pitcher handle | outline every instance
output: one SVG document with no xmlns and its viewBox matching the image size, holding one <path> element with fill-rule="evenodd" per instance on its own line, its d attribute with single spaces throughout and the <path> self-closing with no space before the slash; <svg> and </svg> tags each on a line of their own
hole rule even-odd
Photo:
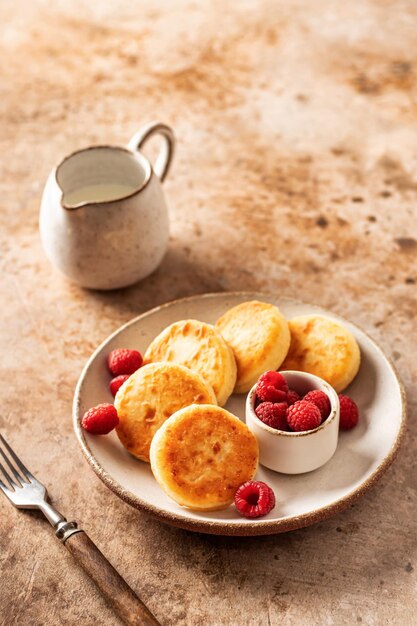
<svg viewBox="0 0 417 626">
<path fill-rule="evenodd" d="M 166 177 L 170 168 L 174 154 L 175 142 L 175 137 L 172 129 L 168 126 L 162 123 L 156 122 L 151 122 L 138 131 L 131 139 L 128 145 L 128 148 L 133 151 L 141 149 L 148 139 L 150 139 L 153 135 L 160 134 L 164 140 L 154 166 L 154 171 L 161 181 L 162 182 Z"/>
</svg>

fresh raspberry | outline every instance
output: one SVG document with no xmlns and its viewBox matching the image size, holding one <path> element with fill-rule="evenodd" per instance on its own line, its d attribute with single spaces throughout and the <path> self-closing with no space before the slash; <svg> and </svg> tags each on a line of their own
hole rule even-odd
<svg viewBox="0 0 417 626">
<path fill-rule="evenodd" d="M 316 405 L 311 402 L 300 400 L 288 408 L 287 415 L 287 421 L 291 429 L 298 432 L 312 430 L 318 427 L 321 422 L 321 416 L 320 411 Z"/>
<path fill-rule="evenodd" d="M 330 413 L 331 406 L 329 398 L 326 393 L 320 390 L 312 390 L 304 396 L 303 400 L 313 403 L 319 409 L 321 416 L 322 422 L 326 420 Z"/>
<path fill-rule="evenodd" d="M 119 375 L 111 380 L 109 384 L 109 387 L 111 392 L 113 396 L 115 396 L 117 392 L 122 385 L 130 376 L 128 375 Z"/>
<path fill-rule="evenodd" d="M 234 503 L 239 513 L 243 516 L 249 518 L 256 518 L 267 514 L 275 507 L 275 496 L 273 491 L 266 483 L 259 481 L 247 481 L 241 485 L 237 490 L 234 499 Z"/>
<path fill-rule="evenodd" d="M 123 375 L 128 375 L 132 374 L 141 367 L 143 361 L 142 356 L 137 350 L 123 349 L 114 349 L 108 356 L 107 362 L 109 370 L 114 376 Z"/>
<path fill-rule="evenodd" d="M 293 404 L 301 399 L 300 395 L 294 390 L 290 389 L 289 390 L 287 394 L 287 400 L 286 400 L 289 406 L 293 405 Z"/>
<path fill-rule="evenodd" d="M 275 402 L 282 402 L 286 400 L 286 396 L 288 389 L 288 385 L 283 375 L 275 371 L 268 371 L 261 375 L 256 386 L 256 394 L 262 401 Z"/>
<path fill-rule="evenodd" d="M 262 422 L 275 429 L 284 431 L 288 431 L 288 426 L 286 418 L 287 408 L 287 404 L 284 402 L 280 403 L 264 402 L 259 404 L 255 410 L 256 415 Z"/>
<path fill-rule="evenodd" d="M 342 430 L 349 430 L 355 427 L 358 422 L 359 418 L 359 411 L 357 406 L 355 402 L 349 397 L 343 394 L 339 394 L 340 408 L 340 417 L 339 428 Z"/>
<path fill-rule="evenodd" d="M 119 420 L 117 412 L 115 408 L 112 404 L 104 403 L 96 406 L 88 410 L 84 415 L 81 422 L 83 428 L 90 433 L 100 435 L 108 434 L 118 424 Z"/>
</svg>

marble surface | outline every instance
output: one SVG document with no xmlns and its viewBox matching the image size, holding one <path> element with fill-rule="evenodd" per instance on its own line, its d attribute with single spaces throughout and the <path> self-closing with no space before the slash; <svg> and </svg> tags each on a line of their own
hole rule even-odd
<svg viewBox="0 0 417 626">
<path fill-rule="evenodd" d="M 417 4 L 412 1 L 353 0 L 347 4 L 324 0 L 291 0 L 286 3 L 177 0 L 168 2 L 59 0 L 55 2 L 0 1 L 2 74 L 0 106 L 1 326 L 1 398 L 0 427 L 33 471 L 48 485 L 53 502 L 68 517 L 77 519 L 166 626 L 412 624 L 417 610 L 416 430 L 417 196 Z M 76 380 L 85 361 L 97 344 L 126 320 L 160 303 L 189 294 L 246 289 L 268 290 L 323 305 L 361 325 L 392 357 L 406 386 L 410 412 L 408 432 L 398 459 L 375 488 L 347 511 L 318 525 L 281 536 L 247 539 L 202 536 L 167 527 L 128 507 L 103 486 L 83 459 L 71 429 L 71 402 Z M 174 126 L 178 140 L 177 157 L 165 186 L 171 210 L 170 248 L 159 269 L 142 283 L 122 291 L 104 293 L 82 290 L 55 271 L 44 256 L 38 234 L 38 210 L 43 185 L 52 166 L 66 153 L 94 142 L 126 143 L 140 126 L 155 117 Z M 115 625 L 120 623 L 38 514 L 17 512 L 2 499 L 0 518 L 0 626 Z"/>
</svg>

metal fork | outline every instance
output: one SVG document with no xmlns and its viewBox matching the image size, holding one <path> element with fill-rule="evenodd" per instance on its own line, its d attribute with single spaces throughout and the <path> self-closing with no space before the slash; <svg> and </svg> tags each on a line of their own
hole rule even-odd
<svg viewBox="0 0 417 626">
<path fill-rule="evenodd" d="M 76 522 L 66 520 L 47 500 L 47 491 L 43 484 L 38 481 L 23 464 L 0 433 L 0 469 L 3 477 L 0 481 L 0 488 L 16 508 L 41 510 L 55 530 L 56 535 L 67 548 L 81 566 L 92 579 L 111 606 L 128 626 L 160 626 L 160 624 L 84 531 L 78 528 Z"/>
</svg>

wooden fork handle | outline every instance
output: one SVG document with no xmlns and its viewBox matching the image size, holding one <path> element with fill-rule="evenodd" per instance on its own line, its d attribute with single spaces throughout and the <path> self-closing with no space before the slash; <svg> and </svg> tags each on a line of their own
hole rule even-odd
<svg viewBox="0 0 417 626">
<path fill-rule="evenodd" d="M 64 544 L 75 559 L 95 583 L 110 605 L 127 626 L 161 626 L 157 620 L 110 563 L 84 531 L 78 531 L 66 537 Z"/>
</svg>

